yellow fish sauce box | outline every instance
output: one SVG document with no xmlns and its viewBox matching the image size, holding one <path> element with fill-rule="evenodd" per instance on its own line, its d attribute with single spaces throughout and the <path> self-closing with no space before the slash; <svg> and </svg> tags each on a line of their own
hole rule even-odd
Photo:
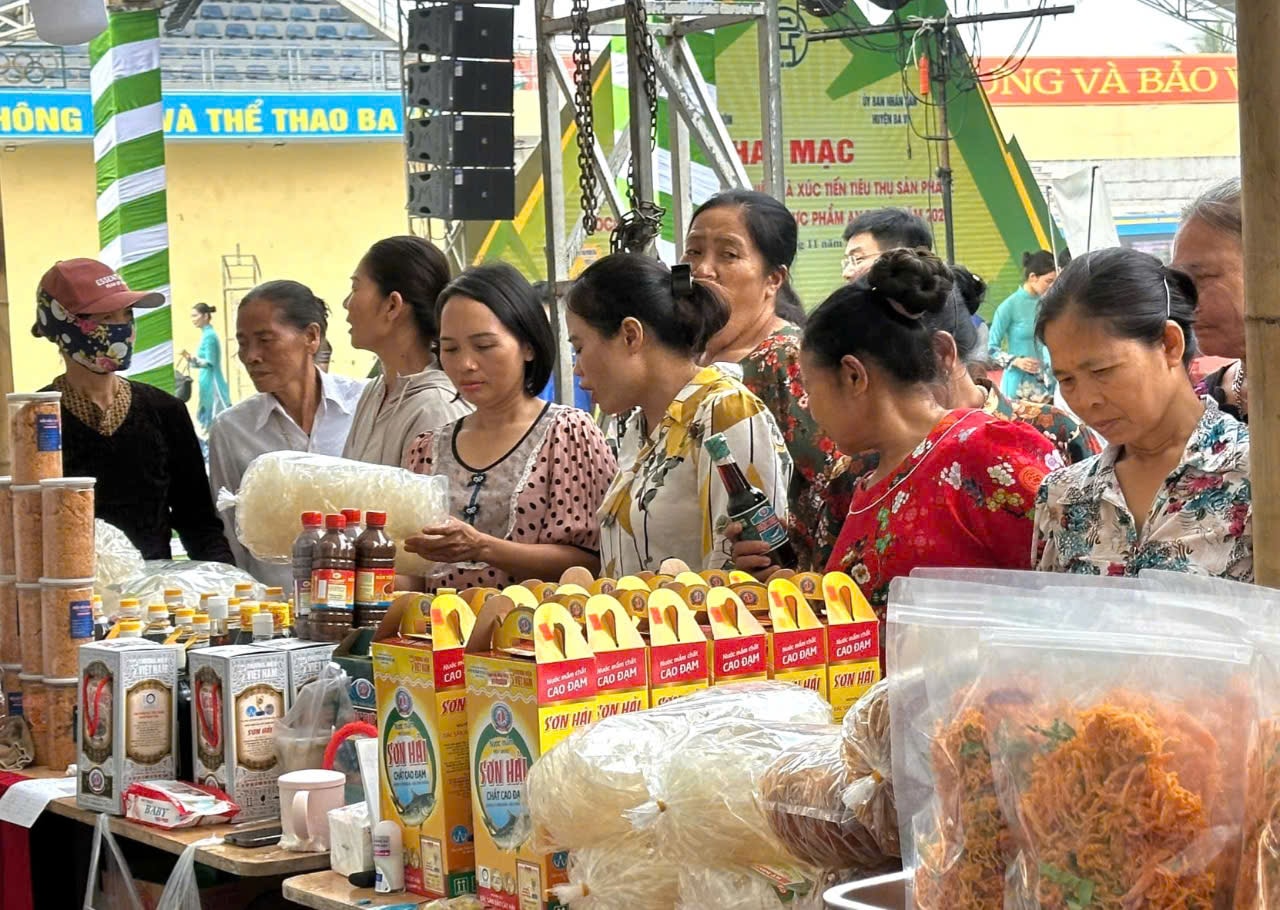
<svg viewBox="0 0 1280 910">
<path fill-rule="evenodd" d="M 645 710 L 650 707 L 647 649 L 643 638 L 635 627 L 635 621 L 616 598 L 606 595 L 594 595 L 586 603 L 585 615 L 588 645 L 595 657 L 598 715 L 600 719 Z"/>
<path fill-rule="evenodd" d="M 827 631 L 819 621 L 802 590 L 789 579 L 771 579 L 768 589 L 772 630 L 772 652 L 770 664 L 773 678 L 794 683 L 817 692 L 825 698 L 828 694 Z"/>
<path fill-rule="evenodd" d="M 241 807 L 240 822 L 279 816 L 280 809 L 278 779 L 281 772 L 275 741 L 276 728 L 285 711 L 288 682 L 287 659 L 283 652 L 251 646 L 237 645 L 191 651 L 187 658 L 192 690 L 192 724 L 195 781 L 223 790 Z"/>
<path fill-rule="evenodd" d="M 732 590 L 725 586 L 707 591 L 706 607 L 711 633 L 711 663 L 712 685 L 722 685 L 739 682 L 765 680 L 769 677 L 769 646 L 767 633 L 761 624 L 743 604 Z"/>
<path fill-rule="evenodd" d="M 405 886 L 413 893 L 445 899 L 474 891 L 475 883 L 463 649 L 476 621 L 470 607 L 457 594 L 441 593 L 432 600 L 430 633 L 426 635 L 408 635 L 376 641 L 371 648 L 377 703 L 380 762 L 381 817 L 400 825 L 405 857 Z"/>
<path fill-rule="evenodd" d="M 880 661 L 881 648 L 878 619 L 859 588 L 847 574 L 833 571 L 824 577 L 823 590 L 827 613 L 827 640 L 829 697 L 836 723 L 840 722 L 853 704 L 881 678 Z"/>
<path fill-rule="evenodd" d="M 649 595 L 647 603 L 649 627 L 649 670 L 652 707 L 658 707 L 674 699 L 711 686 L 710 652 L 706 636 L 688 604 L 675 592 L 668 589 L 657 589 Z"/>
<path fill-rule="evenodd" d="M 643 580 L 635 576 L 626 576 L 616 582 L 613 592 L 602 591 L 597 593 L 611 593 L 634 618 L 647 620 L 647 610 L 650 588 Z"/>
<path fill-rule="evenodd" d="M 524 797 L 528 770 L 535 760 L 575 730 L 596 720 L 595 662 L 583 636 L 582 628 L 563 604 L 546 603 L 531 611 L 502 596 L 490 599 L 478 616 L 465 655 L 477 890 L 486 910 L 546 910 L 559 905 L 550 898 L 549 888 L 567 882 L 567 853 L 550 855 L 535 853 L 528 843 L 532 828 Z"/>
<path fill-rule="evenodd" d="M 174 779 L 176 768 L 176 698 L 178 650 L 140 639 L 116 639 L 86 644 L 79 648 L 79 744 L 77 768 L 77 805 L 86 810 L 123 815 L 123 793 L 133 782 Z"/>
<path fill-rule="evenodd" d="M 298 694 L 306 684 L 316 679 L 328 664 L 336 647 L 336 643 L 316 642 L 297 639 L 273 639 L 268 641 L 258 643 L 257 647 L 284 652 L 286 659 L 287 672 L 286 699 L 286 711 L 291 708 Z"/>
</svg>

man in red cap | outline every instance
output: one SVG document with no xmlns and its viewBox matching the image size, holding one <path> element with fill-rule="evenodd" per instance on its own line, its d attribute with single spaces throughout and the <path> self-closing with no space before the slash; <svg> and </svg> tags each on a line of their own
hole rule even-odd
<svg viewBox="0 0 1280 910">
<path fill-rule="evenodd" d="M 46 389 L 62 394 L 62 439 L 64 470 L 69 475 L 96 478 L 95 515 L 123 530 L 146 559 L 170 559 L 172 534 L 176 530 L 192 559 L 234 562 L 211 499 L 203 457 L 186 407 L 177 399 L 154 387 L 129 381 L 120 375 L 132 362 L 135 335 L 134 310 L 158 308 L 166 303 L 164 294 L 133 292 L 113 269 L 93 259 L 74 259 L 57 262 L 43 277 L 37 292 L 37 311 L 33 334 L 53 341 L 61 351 L 67 370 Z"/>
</svg>

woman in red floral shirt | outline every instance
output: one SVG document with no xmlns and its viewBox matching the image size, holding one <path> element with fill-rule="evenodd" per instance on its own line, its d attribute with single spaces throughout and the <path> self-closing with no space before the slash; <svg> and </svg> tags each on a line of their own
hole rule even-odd
<svg viewBox="0 0 1280 910">
<path fill-rule="evenodd" d="M 844 451 L 878 453 L 878 468 L 859 480 L 828 568 L 847 571 L 882 615 L 891 581 L 919 567 L 1031 568 L 1032 519 L 1037 492 L 1056 453 L 1053 444 L 1035 429 L 976 410 L 945 410 L 933 391 L 942 374 L 927 316 L 945 307 L 952 280 L 948 267 L 929 252 L 897 250 L 884 254 L 865 276 L 835 292 L 811 317 L 805 331 L 801 359 L 810 408 L 818 422 Z"/>
<path fill-rule="evenodd" d="M 798 365 L 804 312 L 789 282 L 789 271 L 797 251 L 797 225 L 791 213 L 775 198 L 755 191 L 731 190 L 712 197 L 695 211 L 685 245 L 683 261 L 690 264 L 697 280 L 717 286 L 732 308 L 729 323 L 712 339 L 702 362 L 738 365 L 744 384 L 766 405 L 780 428 L 795 466 L 789 497 L 792 543 L 802 569 L 821 568 L 822 543 L 818 538 L 819 521 L 826 504 L 825 485 L 837 453 L 831 439 L 821 433 L 810 412 Z"/>
</svg>

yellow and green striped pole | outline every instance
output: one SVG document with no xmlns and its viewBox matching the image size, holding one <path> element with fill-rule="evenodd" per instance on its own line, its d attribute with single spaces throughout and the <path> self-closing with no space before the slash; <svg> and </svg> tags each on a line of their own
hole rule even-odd
<svg viewBox="0 0 1280 910">
<path fill-rule="evenodd" d="M 163 292 L 166 305 L 138 315 L 135 351 L 129 377 L 172 392 L 174 387 L 173 341 L 166 192 L 164 130 L 159 42 L 159 9 L 111 11 L 108 29 L 90 43 L 90 48 L 100 259 L 118 271 L 132 290 Z"/>
</svg>

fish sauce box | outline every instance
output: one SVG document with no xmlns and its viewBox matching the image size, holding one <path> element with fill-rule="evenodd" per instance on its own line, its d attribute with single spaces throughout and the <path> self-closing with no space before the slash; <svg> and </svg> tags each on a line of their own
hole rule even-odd
<svg viewBox="0 0 1280 910">
<path fill-rule="evenodd" d="M 123 815 L 123 792 L 134 782 L 175 778 L 176 769 L 177 687 L 178 653 L 172 648 L 139 639 L 118 639 L 82 645 L 79 651 L 79 743 L 77 769 L 77 806 L 92 811 Z"/>
<path fill-rule="evenodd" d="M 659 707 L 680 697 L 709 687 L 711 682 L 710 645 L 692 610 L 678 593 L 664 588 L 652 591 L 647 600 L 649 620 L 649 671 L 652 707 Z"/>
<path fill-rule="evenodd" d="M 410 892 L 434 898 L 449 898 L 475 891 L 475 867 L 463 649 L 476 621 L 470 607 L 457 595 L 441 593 L 432 600 L 430 634 L 411 634 L 373 642 L 372 657 L 379 735 L 381 816 L 400 825 L 405 856 L 405 885 Z"/>
<path fill-rule="evenodd" d="M 535 610 L 517 606 L 510 597 L 490 597 L 478 616 L 465 657 L 477 886 L 478 895 L 486 910 L 549 910 L 560 905 L 548 894 L 551 887 L 567 882 L 567 852 L 548 855 L 534 852 L 529 845 L 532 823 L 524 796 L 528 770 L 534 761 L 573 732 L 597 719 L 595 662 L 576 620 L 562 603 L 544 603 Z"/>
<path fill-rule="evenodd" d="M 588 644 L 596 662 L 597 697 L 598 715 L 600 719 L 647 710 L 651 706 L 648 673 L 648 648 L 625 607 L 614 597 L 602 593 L 590 597 L 584 606 Z"/>
<path fill-rule="evenodd" d="M 828 696 L 827 630 L 818 619 L 802 589 L 789 579 L 775 579 L 770 581 L 768 590 L 769 612 L 772 627 L 771 672 L 774 679 L 791 682 L 819 693 L 825 700 Z"/>
<path fill-rule="evenodd" d="M 192 720 L 195 781 L 225 791 L 242 809 L 236 821 L 251 821 L 280 815 L 278 780 L 281 770 L 275 744 L 276 728 L 285 711 L 288 674 L 286 653 L 253 646 L 234 645 L 188 652 L 188 669 L 192 690 Z"/>
<path fill-rule="evenodd" d="M 286 697 L 286 711 L 291 708 L 299 693 L 304 686 L 318 678 L 321 672 L 331 661 L 337 643 L 308 641 L 297 639 L 274 639 L 258 643 L 256 647 L 283 652 L 286 657 L 287 674 Z"/>
<path fill-rule="evenodd" d="M 824 576 L 823 587 L 827 613 L 827 646 L 829 691 L 828 696 L 836 723 L 840 723 L 853 704 L 881 678 L 880 662 L 881 648 L 878 618 L 855 582 L 845 573 L 833 572 Z"/>
<path fill-rule="evenodd" d="M 767 680 L 769 672 L 769 636 L 761 624 L 729 587 L 718 587 L 709 592 L 706 600 L 711 636 L 710 648 L 712 684 L 717 686 L 742 682 Z"/>
</svg>

